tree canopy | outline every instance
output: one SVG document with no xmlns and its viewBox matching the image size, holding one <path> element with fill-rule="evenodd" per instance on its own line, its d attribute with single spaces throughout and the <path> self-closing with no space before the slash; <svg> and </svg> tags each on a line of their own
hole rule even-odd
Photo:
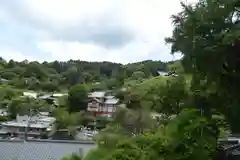
<svg viewBox="0 0 240 160">
<path fill-rule="evenodd" d="M 108 62 L 89 62 L 77 60 L 71 60 L 64 62 L 57 61 L 40 63 L 35 61 L 33 62 L 26 61 L 19 62 L 12 60 L 8 61 L 8 62 L 1 58 L 0 65 L 0 77 L 5 80 L 8 80 L 5 83 L 9 84 L 18 88 L 36 90 L 41 90 L 51 92 L 62 90 L 65 90 L 74 85 L 81 83 L 85 83 L 90 86 L 91 86 L 97 83 L 101 84 L 102 89 L 109 89 L 118 88 L 122 86 L 125 82 L 125 80 L 131 80 L 133 75 L 138 79 L 142 77 L 147 78 L 153 76 L 157 76 L 157 70 L 166 71 L 167 67 L 167 63 L 159 61 L 153 61 L 149 60 L 141 62 L 128 64 L 125 65 L 116 63 Z"/>
<path fill-rule="evenodd" d="M 198 104 L 202 103 L 208 110 L 216 110 L 225 114 L 233 129 L 238 132 L 237 125 L 232 123 L 237 120 L 236 116 L 238 112 L 240 96 L 239 92 L 240 88 L 239 82 L 240 78 L 240 72 L 239 53 L 240 43 L 239 38 L 240 34 L 239 29 L 240 16 L 239 5 L 240 5 L 239 0 L 222 0 L 218 1 L 212 0 L 199 0 L 196 4 L 192 5 L 181 3 L 183 10 L 179 14 L 172 16 L 174 28 L 172 37 L 166 39 L 166 41 L 172 45 L 172 53 L 181 52 L 183 55 L 182 63 L 186 73 L 191 73 L 193 77 L 192 88 L 196 91 L 201 91 L 202 94 L 195 92 L 196 99 Z"/>
</svg>

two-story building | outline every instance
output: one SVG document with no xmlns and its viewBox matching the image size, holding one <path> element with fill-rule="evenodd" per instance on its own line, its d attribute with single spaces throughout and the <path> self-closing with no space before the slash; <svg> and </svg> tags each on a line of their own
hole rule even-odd
<svg viewBox="0 0 240 160">
<path fill-rule="evenodd" d="M 97 92 L 98 91 L 90 93 L 88 97 L 89 97 L 88 104 L 88 109 L 87 109 L 89 113 L 95 116 L 103 116 L 112 117 L 113 114 L 116 110 L 116 108 L 118 104 L 119 100 L 113 96 L 106 96 L 106 92 L 99 91 Z"/>
<path fill-rule="evenodd" d="M 5 134 L 14 135 L 20 137 L 24 137 L 27 132 L 27 134 L 28 137 L 34 137 L 39 138 L 43 135 L 47 136 L 51 136 L 54 132 L 54 126 L 55 118 L 44 115 L 38 114 L 38 115 L 30 117 L 27 115 L 17 115 L 16 120 L 12 121 L 9 121 L 1 123 L 2 128 L 1 129 L 1 134 Z"/>
</svg>

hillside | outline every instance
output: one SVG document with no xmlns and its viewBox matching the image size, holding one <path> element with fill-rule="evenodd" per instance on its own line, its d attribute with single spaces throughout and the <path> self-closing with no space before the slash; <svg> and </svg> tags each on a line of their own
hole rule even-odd
<svg viewBox="0 0 240 160">
<path fill-rule="evenodd" d="M 19 62 L 12 60 L 8 62 L 1 58 L 0 59 L 0 72 L 1 82 L 12 86 L 17 88 L 24 89 L 37 90 L 48 91 L 48 92 L 64 90 L 73 85 L 79 83 L 85 83 L 89 85 L 97 84 L 93 86 L 100 89 L 110 89 L 117 88 L 121 86 L 128 81 L 142 79 L 146 79 L 157 76 L 157 71 L 167 71 L 167 63 L 159 61 L 153 61 L 149 60 L 135 63 L 131 63 L 124 65 L 116 63 L 108 62 L 89 62 L 77 60 L 71 60 L 64 62 L 57 61 L 51 62 L 46 62 L 40 63 L 35 61 L 33 62 L 28 62 L 27 60 Z"/>
</svg>

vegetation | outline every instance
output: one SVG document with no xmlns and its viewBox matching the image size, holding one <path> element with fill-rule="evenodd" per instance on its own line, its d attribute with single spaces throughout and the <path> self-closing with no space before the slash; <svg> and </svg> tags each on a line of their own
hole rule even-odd
<svg viewBox="0 0 240 160">
<path fill-rule="evenodd" d="M 239 132 L 239 128 L 237 125 L 238 121 L 236 117 L 239 109 L 239 77 L 240 67 L 238 50 L 239 44 L 239 1 L 237 0 L 223 1 L 201 0 L 194 6 L 182 4 L 183 11 L 177 15 L 173 15 L 173 22 L 175 26 L 172 37 L 165 40 L 172 44 L 172 52 L 180 52 L 184 55 L 182 63 L 186 72 L 193 75 L 192 88 L 201 92 L 198 99 L 199 103 L 204 103 L 205 110 L 217 110 L 225 114 L 226 117 L 231 126 L 233 132 Z"/>
<path fill-rule="evenodd" d="M 240 95 L 240 83 L 239 40 L 240 5 L 239 0 L 199 0 L 195 5 L 182 4 L 182 12 L 172 16 L 174 27 L 172 37 L 166 38 L 166 42 L 171 45 L 172 53 L 180 52 L 184 55 L 181 60 L 167 63 L 148 61 L 124 65 L 107 62 L 91 62 L 75 61 L 43 63 L 33 62 L 16 62 L 12 60 L 8 62 L 1 59 L 0 64 L 0 76 L 9 81 L 5 82 L 0 89 L 1 107 L 8 107 L 12 119 L 18 113 L 32 109 L 49 110 L 41 101 L 19 98 L 19 89 L 31 89 L 52 92 L 63 90 L 68 90 L 68 96 L 59 99 L 59 106 L 52 111 L 57 120 L 58 129 L 68 129 L 72 134 L 79 125 L 86 125 L 95 120 L 98 127 L 102 129 L 94 138 L 99 146 L 92 150 L 84 157 L 77 155 L 64 158 L 68 160 L 78 159 L 93 160 L 154 160 L 158 159 L 171 160 L 187 160 L 191 159 L 202 160 L 211 160 L 216 152 L 218 138 L 226 136 L 226 132 L 239 133 Z M 112 90 L 121 101 L 126 104 L 126 108 L 118 108 L 113 118 L 92 117 L 86 114 L 88 92 L 92 90 Z M 159 76 L 158 71 L 169 71 L 171 76 Z M 153 112 L 158 115 L 153 117 Z"/>
<path fill-rule="evenodd" d="M 115 63 L 107 62 L 88 62 L 76 60 L 72 60 L 65 62 L 53 61 L 55 62 L 45 62 L 41 63 L 37 62 L 29 62 L 26 60 L 21 62 L 17 62 L 13 60 L 11 60 L 8 62 L 0 58 L 0 75 L 2 83 L 6 83 L 17 88 L 23 89 L 36 90 L 48 92 L 61 91 L 67 89 L 73 85 L 81 83 L 85 83 L 89 86 L 96 90 L 101 89 L 112 89 L 121 87 L 125 82 L 130 80 L 142 78 L 147 78 L 153 76 L 157 76 L 157 70 L 166 71 L 167 64 L 160 61 L 146 61 L 124 65 Z"/>
<path fill-rule="evenodd" d="M 122 122 L 122 119 L 130 123 L 132 119 L 132 114 L 128 112 L 128 118 L 122 113 L 115 117 L 116 124 L 111 124 L 99 134 L 98 144 L 98 148 L 89 152 L 85 159 L 90 160 L 101 159 L 108 160 L 147 160 L 164 159 L 169 160 L 176 159 L 180 160 L 197 159 L 213 159 L 217 148 L 217 140 L 222 135 L 222 131 L 230 129 L 231 133 L 239 133 L 239 129 L 238 125 L 239 121 L 239 92 L 240 88 L 239 81 L 240 69 L 239 64 L 239 23 L 240 21 L 239 0 L 222 0 L 218 1 L 212 0 L 199 0 L 196 4 L 192 5 L 181 3 L 182 7 L 182 11 L 178 14 L 172 16 L 174 28 L 172 37 L 166 38 L 166 42 L 171 44 L 172 49 L 172 53 L 179 52 L 183 54 L 182 60 L 177 62 L 170 62 L 166 70 L 187 75 L 176 78 L 152 78 L 143 82 L 143 73 L 135 73 L 142 79 L 139 83 L 128 88 L 126 92 L 121 92 L 117 94 L 127 103 L 127 107 L 136 112 L 143 109 L 154 110 L 161 113 L 167 117 L 163 122 L 162 116 L 157 123 L 157 127 L 147 129 L 145 123 L 131 123 L 131 128 L 143 127 L 142 132 L 127 131 L 129 126 Z M 174 114 L 177 117 L 173 119 L 167 118 Z"/>
<path fill-rule="evenodd" d="M 75 85 L 71 87 L 68 93 L 68 97 L 69 111 L 71 112 L 75 111 L 86 110 L 87 106 L 88 90 L 86 86 L 82 84 L 78 84 L 80 85 Z"/>
</svg>

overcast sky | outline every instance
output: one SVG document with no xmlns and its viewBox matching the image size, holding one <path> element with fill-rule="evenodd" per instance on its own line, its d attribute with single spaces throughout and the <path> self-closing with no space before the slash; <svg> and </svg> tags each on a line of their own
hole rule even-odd
<svg viewBox="0 0 240 160">
<path fill-rule="evenodd" d="M 8 60 L 12 59 L 20 61 L 24 59 L 42 61 L 50 61 L 57 60 L 66 61 L 70 59 L 78 59 L 88 61 L 108 61 L 124 63 L 133 62 L 150 59 L 155 60 L 169 61 L 178 58 L 180 55 L 173 56 L 169 54 L 169 46 L 165 46 L 164 38 L 170 36 L 173 28 L 171 22 L 170 16 L 175 13 L 181 10 L 180 4 L 180 0 L 0 0 L 0 56 Z"/>
</svg>

